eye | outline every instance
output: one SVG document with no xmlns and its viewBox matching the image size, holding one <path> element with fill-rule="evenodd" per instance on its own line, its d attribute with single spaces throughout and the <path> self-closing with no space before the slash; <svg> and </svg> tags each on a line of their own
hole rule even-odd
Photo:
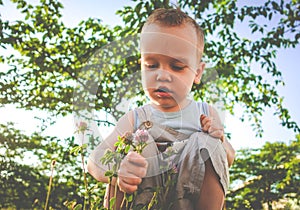
<svg viewBox="0 0 300 210">
<path fill-rule="evenodd" d="M 173 70 L 176 71 L 180 71 L 184 70 L 187 66 L 185 64 L 181 63 L 173 63 L 170 65 Z"/>
<path fill-rule="evenodd" d="M 184 67 L 174 65 L 170 66 L 172 67 L 172 69 L 176 71 L 180 71 L 184 69 Z"/>
<path fill-rule="evenodd" d="M 157 68 L 158 68 L 158 64 L 153 62 L 154 63 L 150 62 L 145 62 L 144 64 L 146 68 L 152 69 Z"/>
</svg>

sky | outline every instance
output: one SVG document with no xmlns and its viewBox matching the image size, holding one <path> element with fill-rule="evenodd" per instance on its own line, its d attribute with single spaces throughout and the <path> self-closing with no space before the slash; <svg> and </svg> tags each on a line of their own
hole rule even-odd
<svg viewBox="0 0 300 210">
<path fill-rule="evenodd" d="M 239 117 L 243 112 L 242 108 L 237 108 L 234 117 L 227 113 L 225 117 L 226 131 L 231 133 L 231 143 L 235 149 L 248 148 L 254 148 L 261 147 L 267 141 L 273 142 L 276 141 L 287 141 L 295 139 L 295 135 L 292 131 L 282 127 L 277 116 L 273 116 L 274 109 L 266 109 L 263 118 L 262 126 L 265 131 L 262 138 L 257 138 L 252 130 L 249 122 L 240 122 Z M 63 0 L 62 2 L 65 8 L 63 10 L 63 22 L 70 27 L 75 26 L 82 20 L 92 17 L 102 19 L 103 23 L 112 26 L 118 24 L 122 24 L 121 18 L 115 15 L 115 11 L 122 8 L 125 5 L 134 5 L 133 2 L 126 0 L 113 0 L 109 1 L 99 0 L 91 0 L 87 1 L 77 0 Z M 300 75 L 299 66 L 298 62 L 300 53 L 300 47 L 299 45 L 294 49 L 289 49 L 279 50 L 275 62 L 283 74 L 283 79 L 286 85 L 278 88 L 279 94 L 284 97 L 284 105 L 289 111 L 293 120 L 300 124 L 300 102 L 298 90 Z M 38 130 L 41 125 L 41 121 L 35 118 L 38 117 L 42 118 L 50 115 L 39 110 L 28 111 L 17 109 L 13 106 L 9 105 L 0 109 L 0 123 L 11 121 L 16 123 L 16 127 L 24 131 L 28 134 Z M 58 136 L 62 138 L 67 138 L 73 135 L 75 130 L 73 116 L 70 115 L 63 118 L 59 118 L 56 123 L 45 130 L 44 135 Z M 19 16 L 13 6 L 8 0 L 4 0 L 4 7 L 0 7 L 1 18 L 8 19 L 18 18 Z M 241 31 L 251 38 L 251 34 L 247 33 L 248 29 L 241 28 Z M 101 135 L 106 136 L 110 129 L 106 129 Z M 1 65 L 0 68 L 5 68 L 5 65 Z"/>
</svg>

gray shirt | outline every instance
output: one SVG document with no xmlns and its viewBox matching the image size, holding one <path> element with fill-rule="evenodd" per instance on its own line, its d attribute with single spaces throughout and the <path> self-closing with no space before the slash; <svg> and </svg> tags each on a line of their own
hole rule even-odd
<svg viewBox="0 0 300 210">
<path fill-rule="evenodd" d="M 146 105 L 146 106 L 150 106 L 151 114 L 151 121 L 161 125 L 170 127 L 177 131 L 185 134 L 190 135 L 195 132 L 200 132 L 202 131 L 200 121 L 200 116 L 203 114 L 209 116 L 209 108 L 207 103 L 203 102 L 197 102 L 193 100 L 191 100 L 189 104 L 186 107 L 179 111 L 175 112 L 163 112 L 154 108 L 150 105 Z M 134 110 L 134 122 L 135 120 L 134 130 L 136 130 L 139 126 L 141 122 L 139 122 L 139 118 L 137 116 L 137 112 L 138 111 Z"/>
</svg>

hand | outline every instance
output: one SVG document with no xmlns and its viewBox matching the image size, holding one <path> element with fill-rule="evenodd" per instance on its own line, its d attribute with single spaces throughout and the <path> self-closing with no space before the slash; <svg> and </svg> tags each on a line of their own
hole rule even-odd
<svg viewBox="0 0 300 210">
<path fill-rule="evenodd" d="M 200 117 L 200 121 L 202 128 L 203 131 L 207 133 L 211 136 L 217 138 L 219 138 L 223 143 L 224 141 L 224 129 L 220 121 L 202 114 Z"/>
<path fill-rule="evenodd" d="M 138 185 L 142 182 L 142 178 L 146 176 L 147 169 L 148 165 L 148 163 L 144 157 L 139 154 L 135 152 L 129 152 L 122 161 L 120 167 L 118 174 L 118 178 L 117 182 L 120 190 L 122 191 L 130 194 L 134 192 L 138 189 Z"/>
</svg>

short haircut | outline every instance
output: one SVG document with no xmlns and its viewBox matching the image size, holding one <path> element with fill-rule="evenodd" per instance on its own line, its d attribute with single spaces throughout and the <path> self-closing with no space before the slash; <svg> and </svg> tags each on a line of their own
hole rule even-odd
<svg viewBox="0 0 300 210">
<path fill-rule="evenodd" d="M 201 59 L 204 48 L 204 43 L 205 45 L 204 38 L 204 33 L 201 27 L 199 26 L 195 20 L 185 13 L 178 8 L 176 9 L 172 8 L 170 9 L 160 8 L 155 10 L 154 10 L 148 18 L 144 25 L 145 26 L 151 24 L 158 24 L 162 26 L 172 27 L 175 26 L 180 26 L 186 23 L 188 23 L 192 25 L 195 29 L 197 34 L 197 46 L 199 49 L 200 53 L 200 57 Z"/>
</svg>

